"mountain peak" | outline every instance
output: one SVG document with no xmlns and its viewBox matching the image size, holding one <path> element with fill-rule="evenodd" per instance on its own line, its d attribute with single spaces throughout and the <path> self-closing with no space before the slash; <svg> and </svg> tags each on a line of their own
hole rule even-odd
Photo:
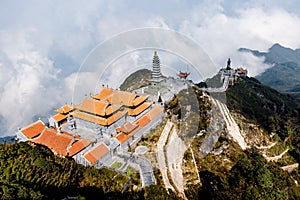
<svg viewBox="0 0 300 200">
<path fill-rule="evenodd" d="M 286 49 L 287 48 L 283 46 L 278 43 L 277 43 L 273 44 L 273 46 L 269 49 L 272 50 L 270 49 L 282 48 Z"/>
<path fill-rule="evenodd" d="M 295 51 L 290 48 L 285 47 L 281 45 L 278 43 L 277 43 L 275 44 L 270 48 L 269 47 L 268 53 L 270 54 L 274 53 L 278 53 L 283 54 L 283 53 L 288 54 L 293 54 L 294 52 Z"/>
</svg>

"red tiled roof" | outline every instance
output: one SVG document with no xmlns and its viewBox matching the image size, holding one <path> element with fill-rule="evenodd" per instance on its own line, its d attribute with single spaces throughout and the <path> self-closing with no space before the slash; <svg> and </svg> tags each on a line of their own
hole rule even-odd
<svg viewBox="0 0 300 200">
<path fill-rule="evenodd" d="M 69 136 L 69 135 L 57 133 L 58 132 L 54 129 L 52 129 L 46 128 L 40 135 L 40 136 L 32 140 L 32 142 L 44 145 L 51 149 L 54 152 L 60 155 L 65 156 L 67 155 L 67 147 L 69 146 L 73 139 L 73 137 Z"/>
<path fill-rule="evenodd" d="M 90 145 L 91 141 L 85 140 L 86 139 L 82 139 L 78 141 L 77 141 L 74 143 L 73 143 L 68 152 L 69 152 L 69 156 L 71 157 L 79 152 L 85 148 L 89 145 Z"/>
<path fill-rule="evenodd" d="M 65 115 L 63 114 L 59 113 L 51 117 L 57 122 L 59 122 L 65 120 L 68 116 L 69 115 Z"/>
<path fill-rule="evenodd" d="M 39 135 L 45 128 L 45 127 L 44 123 L 40 120 L 37 121 L 22 129 L 19 131 L 21 132 L 29 139 L 30 139 Z"/>
<path fill-rule="evenodd" d="M 66 104 L 67 105 L 65 105 L 58 109 L 54 110 L 54 111 L 59 113 L 62 114 L 66 114 L 73 110 L 74 109 L 70 106 Z"/>
<path fill-rule="evenodd" d="M 177 75 L 182 78 L 185 78 L 189 76 L 190 74 L 191 73 L 183 72 L 180 71 L 179 75 L 178 73 Z"/>
<path fill-rule="evenodd" d="M 83 156 L 92 164 L 96 163 L 96 161 L 97 161 L 105 155 L 110 151 L 108 147 L 103 143 L 101 143 L 98 145 L 90 151 Z"/>
</svg>

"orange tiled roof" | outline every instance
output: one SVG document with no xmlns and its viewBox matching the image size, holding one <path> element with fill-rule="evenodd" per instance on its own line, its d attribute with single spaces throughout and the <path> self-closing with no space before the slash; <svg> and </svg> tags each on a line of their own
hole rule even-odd
<svg viewBox="0 0 300 200">
<path fill-rule="evenodd" d="M 96 163 L 96 161 L 97 161 L 105 155 L 110 151 L 108 147 L 103 143 L 101 143 L 98 145 L 90 151 L 83 156 L 92 164 Z"/>
<path fill-rule="evenodd" d="M 136 106 L 147 100 L 148 96 L 137 96 L 136 94 L 128 92 L 110 89 L 108 88 L 102 88 L 102 89 L 99 94 L 92 96 L 93 98 L 111 103 L 111 104 L 115 104 L 129 106 Z"/>
<path fill-rule="evenodd" d="M 106 109 L 106 115 L 109 115 L 120 109 L 122 106 L 120 105 L 109 105 Z"/>
<path fill-rule="evenodd" d="M 119 104 L 127 106 L 133 106 L 134 99 L 135 99 L 137 95 L 136 94 L 122 91 L 119 91 L 115 90 L 112 94 L 105 99 L 103 100 L 110 102 L 112 104 Z"/>
<path fill-rule="evenodd" d="M 242 68 L 239 68 L 236 70 L 238 74 L 246 74 L 247 72 L 247 70 Z"/>
<path fill-rule="evenodd" d="M 68 116 L 69 115 L 64 115 L 60 113 L 57 114 L 51 117 L 57 122 L 59 122 L 65 120 Z"/>
<path fill-rule="evenodd" d="M 44 123 L 40 120 L 37 121 L 22 129 L 19 131 L 21 132 L 28 138 L 30 139 L 39 135 L 45 128 L 45 127 Z"/>
<path fill-rule="evenodd" d="M 80 138 L 80 136 L 76 135 L 74 135 L 65 131 L 61 130 L 59 131 L 65 135 L 72 136 L 70 137 L 76 138 Z M 57 129 L 56 128 L 56 130 L 57 130 Z"/>
<path fill-rule="evenodd" d="M 145 115 L 143 116 L 134 122 L 140 127 L 143 127 L 148 124 L 151 120 L 150 119 L 147 115 Z"/>
<path fill-rule="evenodd" d="M 106 114 L 106 109 L 109 104 L 104 102 L 99 101 L 89 98 L 85 98 L 83 102 L 77 106 L 75 106 L 75 108 L 83 111 L 98 115 L 103 116 L 107 115 Z"/>
<path fill-rule="evenodd" d="M 102 117 L 93 115 L 86 113 L 78 111 L 77 112 L 73 112 L 72 115 L 77 118 L 87 121 L 95 123 L 103 126 L 107 126 L 112 124 L 121 118 L 126 114 L 126 111 L 121 111 L 117 112 L 111 116 L 107 118 Z"/>
<path fill-rule="evenodd" d="M 133 124 L 129 122 L 125 122 L 121 127 L 117 127 L 116 130 L 119 131 L 124 132 L 122 133 L 127 133 L 127 134 L 131 132 L 137 128 L 138 126 L 135 124 Z"/>
<path fill-rule="evenodd" d="M 119 133 L 116 137 L 117 140 L 121 143 L 123 143 L 128 140 L 128 139 L 132 136 L 124 133 Z"/>
<path fill-rule="evenodd" d="M 82 139 L 78 141 L 77 141 L 74 143 L 72 145 L 69 150 L 69 156 L 71 157 L 79 152 L 85 148 L 92 143 L 90 142 L 92 141 L 84 140 L 86 139 Z"/>
<path fill-rule="evenodd" d="M 54 152 L 60 155 L 65 156 L 67 155 L 67 147 L 69 146 L 73 139 L 74 138 L 70 136 L 65 134 L 59 134 L 55 129 L 51 129 L 47 128 L 42 132 L 40 136 L 32 140 L 35 143 L 41 144 L 46 146 L 52 150 Z"/>
<path fill-rule="evenodd" d="M 159 106 L 157 106 L 153 107 L 149 112 L 148 111 L 146 115 L 148 116 L 150 120 L 152 120 L 162 112 L 163 112 L 163 108 Z"/>
<path fill-rule="evenodd" d="M 128 111 L 120 111 L 116 113 L 111 116 L 107 119 L 107 125 L 110 125 L 117 121 L 124 116 L 127 112 Z"/>
<path fill-rule="evenodd" d="M 134 109 L 130 109 L 128 110 L 128 114 L 131 116 L 135 116 L 140 114 L 141 113 L 146 109 L 150 107 L 152 104 L 152 102 L 146 102 L 148 103 L 144 103 L 139 106 L 138 107 Z"/>
<path fill-rule="evenodd" d="M 116 139 L 120 141 L 120 143 L 124 143 L 126 141 L 131 137 L 138 131 L 145 126 L 152 120 L 162 112 L 164 110 L 161 107 L 157 106 L 153 108 L 133 123 L 139 126 L 133 130 L 133 131 L 128 134 L 122 133 L 124 132 L 119 133 L 116 137 Z"/>
<path fill-rule="evenodd" d="M 86 113 L 78 111 L 74 112 L 72 112 L 72 115 L 76 118 L 82 119 L 83 120 L 91 122 L 105 126 L 106 124 L 107 119 L 102 117 L 100 117 Z"/>
<path fill-rule="evenodd" d="M 146 96 L 139 96 L 134 99 L 133 106 L 136 106 L 147 100 L 149 96 L 148 95 Z"/>
<path fill-rule="evenodd" d="M 99 94 L 92 96 L 94 98 L 100 100 L 104 100 L 102 99 L 106 98 L 114 92 L 114 90 L 109 88 L 102 88 L 102 89 L 99 93 Z"/>
<path fill-rule="evenodd" d="M 54 111 L 59 113 L 62 114 L 66 114 L 72 111 L 74 109 L 72 107 L 66 104 L 67 105 L 65 105 L 58 109 L 54 110 Z"/>
</svg>

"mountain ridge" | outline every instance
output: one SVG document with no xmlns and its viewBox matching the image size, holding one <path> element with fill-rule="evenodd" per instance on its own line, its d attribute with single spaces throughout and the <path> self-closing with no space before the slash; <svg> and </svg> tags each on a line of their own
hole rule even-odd
<svg viewBox="0 0 300 200">
<path fill-rule="evenodd" d="M 269 86 L 279 91 L 284 93 L 288 93 L 300 100 L 300 49 L 295 49 L 295 50 L 285 47 L 284 47 L 277 43 L 272 46 L 267 52 L 261 52 L 257 50 L 253 50 L 245 48 L 240 48 L 239 51 L 249 53 L 257 57 L 265 57 L 264 63 L 273 65 L 273 66 L 255 77 L 264 84 Z"/>
</svg>

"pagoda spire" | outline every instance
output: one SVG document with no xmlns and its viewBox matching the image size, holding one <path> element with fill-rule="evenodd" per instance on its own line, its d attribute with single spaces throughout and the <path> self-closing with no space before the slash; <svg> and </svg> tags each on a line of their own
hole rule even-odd
<svg viewBox="0 0 300 200">
<path fill-rule="evenodd" d="M 160 67 L 160 60 L 158 56 L 157 51 L 154 51 L 154 54 L 152 64 L 152 75 L 151 84 L 153 85 L 157 85 L 162 81 L 162 77 Z"/>
</svg>

